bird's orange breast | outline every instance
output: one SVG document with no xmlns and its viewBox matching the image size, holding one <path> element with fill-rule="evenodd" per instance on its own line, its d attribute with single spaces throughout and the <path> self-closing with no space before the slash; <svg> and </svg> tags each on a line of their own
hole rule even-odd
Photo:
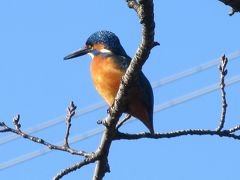
<svg viewBox="0 0 240 180">
<path fill-rule="evenodd" d="M 115 62 L 114 58 L 116 58 L 115 56 L 103 57 L 105 56 L 101 54 L 99 55 L 94 57 L 92 62 L 91 65 L 91 74 L 94 85 L 97 90 L 102 97 L 106 100 L 110 107 L 114 101 L 116 95 L 121 81 L 122 76 L 125 74 L 125 70 L 121 69 L 117 63 Z"/>
<path fill-rule="evenodd" d="M 121 60 L 116 58 L 121 58 L 114 55 L 111 55 L 107 57 L 101 54 L 99 54 L 93 58 L 91 65 L 91 74 L 93 81 L 95 87 L 99 93 L 107 102 L 111 107 L 113 103 L 116 95 L 118 91 L 122 76 L 125 74 L 126 70 L 118 65 L 117 60 Z M 139 82 L 133 83 L 131 88 L 128 91 L 128 105 L 125 112 L 139 119 L 147 126 L 151 133 L 153 133 L 152 112 L 153 100 L 151 87 L 149 83 L 143 74 L 140 76 L 139 74 Z"/>
</svg>

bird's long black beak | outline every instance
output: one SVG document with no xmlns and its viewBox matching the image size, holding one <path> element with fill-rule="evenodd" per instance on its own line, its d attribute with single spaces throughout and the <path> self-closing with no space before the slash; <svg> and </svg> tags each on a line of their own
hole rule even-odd
<svg viewBox="0 0 240 180">
<path fill-rule="evenodd" d="M 64 57 L 64 60 L 67 60 L 77 57 L 84 55 L 92 51 L 92 48 L 84 47 L 84 48 L 77 50 L 68 55 Z"/>
</svg>

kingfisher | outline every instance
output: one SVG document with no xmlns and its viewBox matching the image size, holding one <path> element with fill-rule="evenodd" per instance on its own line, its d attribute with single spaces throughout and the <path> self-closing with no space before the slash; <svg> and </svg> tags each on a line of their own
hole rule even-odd
<svg viewBox="0 0 240 180">
<path fill-rule="evenodd" d="M 87 40 L 83 48 L 79 49 L 64 57 L 64 60 L 67 60 L 87 54 L 91 56 L 92 60 L 90 68 L 92 80 L 95 87 L 99 94 L 103 97 L 110 107 L 112 107 L 121 82 L 122 77 L 125 73 L 131 61 L 131 59 L 127 54 L 121 44 L 119 39 L 113 32 L 107 31 L 97 31 L 90 36 Z M 148 80 L 141 70 L 137 75 L 137 76 L 128 90 L 127 97 L 127 105 L 126 109 L 124 113 L 126 113 L 137 118 L 148 128 L 151 133 L 154 133 L 153 122 L 153 105 L 154 101 L 152 88 Z"/>
</svg>

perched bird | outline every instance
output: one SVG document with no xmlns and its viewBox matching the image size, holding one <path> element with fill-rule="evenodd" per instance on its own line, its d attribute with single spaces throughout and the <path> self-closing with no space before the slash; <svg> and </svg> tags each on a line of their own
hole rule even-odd
<svg viewBox="0 0 240 180">
<path fill-rule="evenodd" d="M 131 59 L 126 53 L 122 46 L 118 37 L 113 33 L 109 31 L 99 31 L 92 34 L 87 40 L 85 44 L 84 48 L 78 50 L 66 56 L 63 60 L 66 60 L 87 54 L 88 54 L 92 57 L 91 68 L 91 74 L 94 85 L 99 93 L 107 102 L 110 107 L 113 105 L 115 98 L 119 88 L 122 76 L 124 75 L 130 63 Z M 135 117 L 142 121 L 152 134 L 154 133 L 153 124 L 153 103 L 154 101 L 152 88 L 148 80 L 145 76 L 141 70 L 135 80 L 128 91 L 127 98 L 127 104 L 126 113 Z"/>
</svg>

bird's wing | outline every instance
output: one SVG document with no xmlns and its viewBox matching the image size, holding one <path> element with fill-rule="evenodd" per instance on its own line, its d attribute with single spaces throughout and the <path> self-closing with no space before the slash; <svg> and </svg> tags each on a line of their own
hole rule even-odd
<svg viewBox="0 0 240 180">
<path fill-rule="evenodd" d="M 149 114 L 151 119 L 152 120 L 154 99 L 153 92 L 152 88 L 150 83 L 146 77 L 143 73 L 144 72 L 140 71 L 139 76 L 139 78 L 137 78 L 137 84 L 141 93 L 139 93 L 143 96 L 140 97 L 142 102 L 145 104 L 148 109 Z"/>
<path fill-rule="evenodd" d="M 153 109 L 154 99 L 153 95 L 153 91 L 150 83 L 146 77 L 141 70 L 138 75 L 136 77 L 134 81 L 134 85 L 136 82 L 137 89 L 138 87 L 141 95 L 142 95 L 140 98 L 143 104 L 145 104 L 148 109 L 150 115 L 152 120 Z M 128 56 L 120 56 L 120 58 L 116 58 L 118 64 L 121 68 L 126 70 L 129 65 L 131 61 L 131 58 Z"/>
</svg>

